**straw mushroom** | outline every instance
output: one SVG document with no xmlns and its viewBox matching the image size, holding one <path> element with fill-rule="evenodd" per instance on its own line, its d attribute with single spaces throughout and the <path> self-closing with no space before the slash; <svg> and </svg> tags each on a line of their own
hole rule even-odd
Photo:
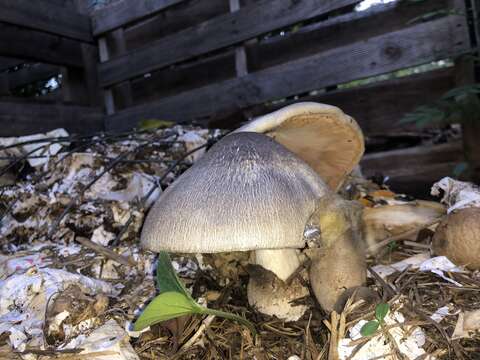
<svg viewBox="0 0 480 360">
<path fill-rule="evenodd" d="M 263 133 L 284 146 L 311 166 L 333 190 L 337 190 L 342 184 L 350 173 L 359 162 L 364 152 L 364 140 L 362 132 L 355 120 L 351 117 L 343 113 L 341 109 L 330 105 L 312 102 L 300 102 L 286 107 L 256 119 L 239 128 L 235 132 L 249 131 Z"/>
<path fill-rule="evenodd" d="M 443 221 L 438 226 L 432 240 L 432 250 L 436 255 L 445 256 L 458 265 L 464 265 L 473 270 L 480 270 L 480 243 L 479 239 L 480 227 L 480 208 L 474 207 L 461 209 L 447 215 Z"/>
<path fill-rule="evenodd" d="M 356 289 L 360 290 L 366 279 L 365 245 L 362 236 L 361 207 L 358 203 L 345 200 L 337 196 L 325 196 L 317 202 L 317 209 L 311 217 L 311 221 L 317 221 L 320 225 L 322 238 L 319 248 L 308 249 L 307 254 L 312 260 L 309 274 L 311 287 L 321 307 L 327 312 L 334 311 L 341 312 L 349 295 Z"/>
<path fill-rule="evenodd" d="M 265 135 L 255 133 L 243 132 L 229 135 L 218 142 L 199 160 L 164 191 L 147 216 L 142 232 L 141 241 L 144 247 L 153 251 L 162 251 L 193 253 L 206 253 L 255 250 L 255 262 L 285 281 L 299 265 L 296 249 L 304 247 L 304 231 L 306 222 L 315 209 L 317 200 L 331 191 L 314 170 L 284 147 Z M 285 300 L 280 307 L 275 310 L 278 317 L 291 320 L 300 317 L 296 308 L 295 315 L 289 314 L 293 307 Z M 307 290 L 289 288 L 286 292 L 282 289 L 290 302 L 297 295 L 306 296 Z M 264 256 L 270 249 L 278 249 L 270 256 Z"/>
</svg>

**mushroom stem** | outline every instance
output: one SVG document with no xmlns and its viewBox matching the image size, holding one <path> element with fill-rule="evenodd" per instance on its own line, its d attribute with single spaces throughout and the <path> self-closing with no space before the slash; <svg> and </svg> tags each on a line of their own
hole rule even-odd
<svg viewBox="0 0 480 360">
<path fill-rule="evenodd" d="M 321 230 L 321 240 L 320 247 L 307 250 L 311 261 L 309 273 L 310 283 L 316 298 L 323 309 L 328 312 L 334 310 L 338 312 L 342 311 L 345 302 L 354 289 L 363 285 L 366 280 L 365 246 L 361 235 L 361 208 L 356 203 L 344 200 L 337 196 L 333 196 L 318 201 L 317 208 L 311 219 L 316 219 Z"/>
<path fill-rule="evenodd" d="M 334 245 L 327 249 L 315 249 L 310 253 L 311 263 L 309 275 L 311 286 L 317 300 L 323 309 L 328 312 L 334 311 L 341 312 L 345 303 L 356 288 L 361 287 L 366 282 L 366 263 L 363 255 L 349 238 L 345 237 L 342 241 L 338 241 Z"/>
<path fill-rule="evenodd" d="M 307 309 L 307 305 L 295 305 L 291 302 L 308 295 L 309 291 L 297 277 L 287 284 L 285 281 L 296 271 L 301 264 L 298 250 L 289 248 L 275 250 L 269 249 L 256 250 L 251 253 L 251 260 L 254 264 L 250 270 L 250 277 L 247 290 L 249 304 L 257 309 L 261 313 L 273 316 L 288 321 L 296 321 L 304 314 Z"/>
<path fill-rule="evenodd" d="M 255 250 L 253 253 L 253 260 L 252 262 L 274 273 L 277 277 L 283 281 L 286 281 L 295 271 L 300 266 L 301 262 L 298 254 L 298 250 L 289 248 L 283 249 L 267 249 Z"/>
</svg>

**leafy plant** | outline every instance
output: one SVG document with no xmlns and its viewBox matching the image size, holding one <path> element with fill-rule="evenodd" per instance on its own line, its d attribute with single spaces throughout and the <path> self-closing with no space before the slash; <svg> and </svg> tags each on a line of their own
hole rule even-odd
<svg viewBox="0 0 480 360">
<path fill-rule="evenodd" d="M 412 112 L 405 115 L 399 123 L 413 123 L 418 127 L 423 127 L 433 123 L 442 124 L 459 123 L 463 120 L 479 119 L 480 109 L 480 102 L 477 95 L 480 94 L 480 84 L 472 84 L 451 89 L 447 92 L 438 100 L 432 104 L 418 107 Z"/>
<path fill-rule="evenodd" d="M 368 336 L 373 335 L 384 322 L 384 320 L 390 309 L 390 307 L 388 303 L 381 303 L 376 306 L 375 311 L 375 320 L 370 321 L 363 325 L 360 331 L 361 335 L 364 336 Z"/>
<path fill-rule="evenodd" d="M 183 316 L 192 314 L 207 315 L 213 315 L 229 319 L 237 322 L 247 327 L 255 337 L 256 331 L 252 323 L 240 316 L 235 314 L 207 308 L 200 305 L 193 299 L 178 277 L 172 265 L 168 253 L 164 252 L 160 252 L 158 257 L 157 274 L 157 285 L 161 293 L 151 301 L 134 324 L 134 329 L 138 331 L 150 326 L 164 321 Z"/>
</svg>

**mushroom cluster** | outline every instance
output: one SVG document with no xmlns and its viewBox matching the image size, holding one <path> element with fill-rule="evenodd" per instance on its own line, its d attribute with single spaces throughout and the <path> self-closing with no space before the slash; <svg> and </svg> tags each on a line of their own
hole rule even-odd
<svg viewBox="0 0 480 360">
<path fill-rule="evenodd" d="M 251 261 L 255 270 L 251 272 L 248 288 L 248 302 L 260 311 L 287 320 L 298 320 L 306 310 L 306 305 L 293 306 L 292 301 L 309 294 L 304 282 L 292 276 L 300 266 L 306 254 L 311 260 L 309 275 L 311 285 L 317 299 L 324 310 L 330 311 L 339 307 L 342 295 L 348 290 L 362 285 L 366 278 L 363 242 L 360 235 L 361 210 L 352 203 L 341 198 L 336 192 L 347 176 L 358 163 L 364 151 L 363 135 L 355 121 L 336 107 L 315 103 L 298 103 L 254 120 L 220 140 L 199 160 L 164 191 L 147 216 L 141 235 L 142 245 L 149 250 L 189 253 L 210 253 L 236 251 L 251 251 Z"/>
</svg>

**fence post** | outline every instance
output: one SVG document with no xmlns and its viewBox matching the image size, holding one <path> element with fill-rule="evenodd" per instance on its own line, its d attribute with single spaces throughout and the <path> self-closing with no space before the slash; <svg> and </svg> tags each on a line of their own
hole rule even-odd
<svg viewBox="0 0 480 360">
<path fill-rule="evenodd" d="M 464 154 L 468 163 L 471 180 L 476 183 L 480 183 L 480 143 L 478 139 L 480 136 L 480 114 L 472 118 L 462 119 L 462 134 Z M 455 60 L 455 82 L 456 86 L 460 86 L 469 85 L 475 83 L 475 69 L 474 62 L 470 54 L 465 56 L 461 56 Z M 465 14 L 467 17 L 467 8 L 465 0 L 454 0 L 455 10 L 460 14 Z M 478 25 L 474 20 L 474 33 L 476 37 L 478 34 Z M 473 10 L 475 10 L 474 1 L 471 2 Z M 471 41 L 472 45 L 476 41 L 478 47 L 478 37 L 475 41 Z"/>
<path fill-rule="evenodd" d="M 128 80 L 114 86 L 114 93 L 115 101 L 118 107 L 127 107 L 133 105 L 133 98 L 132 93 L 131 84 L 129 80 Z M 112 32 L 113 44 L 116 50 L 116 55 L 119 56 L 123 55 L 127 53 L 125 37 L 124 36 L 124 28 L 119 28 Z"/>
<path fill-rule="evenodd" d="M 99 97 L 98 77 L 97 73 L 98 51 L 96 47 L 87 43 L 78 44 L 81 49 L 83 68 L 65 67 L 62 70 L 62 97 L 65 102 L 77 102 L 81 104 L 94 106 L 100 104 Z M 80 14 L 88 14 L 88 8 L 85 1 L 79 0 L 67 0 L 64 6 L 74 9 Z"/>
<path fill-rule="evenodd" d="M 113 96 L 113 92 L 111 88 L 108 88 L 103 90 L 104 98 L 104 104 L 105 110 L 107 115 L 111 115 L 115 113 L 115 105 Z M 99 56 L 100 62 L 104 62 L 108 61 L 110 57 L 107 42 L 106 37 L 103 36 L 98 39 Z"/>
</svg>

